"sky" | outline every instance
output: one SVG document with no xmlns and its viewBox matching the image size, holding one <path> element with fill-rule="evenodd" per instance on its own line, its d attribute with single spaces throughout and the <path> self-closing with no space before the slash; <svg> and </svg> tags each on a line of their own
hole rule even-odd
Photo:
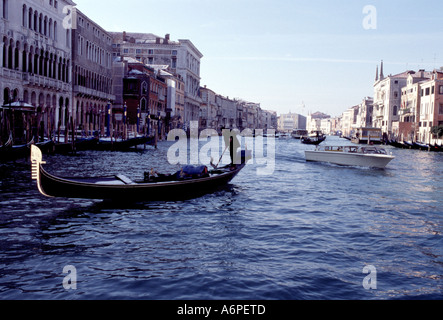
<svg viewBox="0 0 443 320">
<path fill-rule="evenodd" d="M 80 10 L 107 31 L 152 33 L 162 37 L 166 34 L 171 34 L 171 40 L 189 39 L 203 55 L 201 62 L 201 86 L 205 85 L 218 94 L 261 104 L 262 109 L 275 111 L 279 114 L 293 112 L 306 115 L 318 111 L 337 117 L 351 107 L 361 103 L 365 96 L 374 96 L 373 87 L 377 67 L 383 59 L 385 76 L 406 71 L 424 69 L 430 72 L 443 66 L 443 1 L 439 0 L 363 0 L 163 0 L 159 1 L 143 0 L 74 0 Z"/>
</svg>

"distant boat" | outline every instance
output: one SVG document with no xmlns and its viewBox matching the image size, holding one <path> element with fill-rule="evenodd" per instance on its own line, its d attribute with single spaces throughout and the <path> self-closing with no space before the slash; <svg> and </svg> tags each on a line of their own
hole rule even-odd
<svg viewBox="0 0 443 320">
<path fill-rule="evenodd" d="M 303 137 L 301 137 L 301 142 L 304 144 L 314 145 L 318 145 L 325 141 L 326 139 L 326 135 L 325 135 L 320 131 L 312 131 L 310 135 L 309 133 L 309 136 Z"/>
<path fill-rule="evenodd" d="M 140 137 L 135 137 L 124 140 L 121 140 L 106 138 L 99 139 L 96 149 L 102 151 L 126 151 L 133 147 L 140 145 L 149 144 L 153 144 L 155 138 L 146 136 L 138 136 Z"/>
<path fill-rule="evenodd" d="M 308 131 L 306 130 L 299 129 L 294 131 L 293 131 L 291 135 L 292 137 L 292 138 L 296 139 L 300 139 L 304 136 L 308 136 Z"/>
<path fill-rule="evenodd" d="M 361 127 L 363 128 L 358 128 L 356 134 L 351 139 L 352 142 L 358 144 L 382 144 L 382 130 L 378 128 L 366 127 Z"/>
<path fill-rule="evenodd" d="M 96 137 L 87 137 L 83 138 L 76 138 L 74 142 L 75 143 L 69 142 L 65 142 L 61 141 L 59 142 L 55 142 L 55 153 L 62 154 L 64 154 L 78 151 L 95 150 L 97 147 L 98 142 L 98 138 Z"/>
<path fill-rule="evenodd" d="M 31 141 L 26 144 L 18 145 L 13 145 L 10 143 L 5 144 L 4 146 L 0 147 L 0 162 L 6 162 L 15 161 L 21 159 L 29 159 L 31 145 L 35 144 L 34 143 L 34 137 Z M 46 152 L 50 151 L 53 147 L 53 140 L 46 140 L 36 144 L 42 151 Z"/>
<path fill-rule="evenodd" d="M 184 167 L 179 171 L 173 174 L 151 174 L 146 172 L 143 181 L 134 181 L 121 174 L 105 177 L 91 177 L 63 178 L 50 174 L 43 168 L 42 153 L 38 147 L 31 146 L 32 178 L 37 181 L 38 190 L 45 196 L 50 197 L 93 199 L 120 201 L 152 201 L 163 200 L 167 201 L 179 199 L 194 198 L 211 192 L 228 183 L 243 169 L 250 157 L 250 151 L 242 151 L 242 163 L 237 165 L 230 165 L 212 170 L 208 170 L 206 166 L 194 167 Z"/>
<path fill-rule="evenodd" d="M 322 162 L 330 163 L 347 166 L 358 166 L 376 168 L 385 168 L 395 157 L 387 154 L 386 150 L 384 149 L 373 147 L 347 146 L 320 146 L 314 151 L 305 151 L 307 161 Z"/>
</svg>

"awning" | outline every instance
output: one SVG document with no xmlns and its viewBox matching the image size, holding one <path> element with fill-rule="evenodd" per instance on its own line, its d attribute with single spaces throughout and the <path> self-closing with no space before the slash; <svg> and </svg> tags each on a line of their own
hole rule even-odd
<svg viewBox="0 0 443 320">
<path fill-rule="evenodd" d="M 2 106 L 1 108 L 6 109 L 14 110 L 16 111 L 31 112 L 35 112 L 37 108 L 37 107 L 34 106 L 30 104 L 23 102 L 19 101 L 17 102 L 13 102 Z"/>
</svg>

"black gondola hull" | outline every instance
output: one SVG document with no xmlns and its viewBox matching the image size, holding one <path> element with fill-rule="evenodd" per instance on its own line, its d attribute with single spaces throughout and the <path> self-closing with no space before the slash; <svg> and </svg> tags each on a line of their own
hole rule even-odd
<svg viewBox="0 0 443 320">
<path fill-rule="evenodd" d="M 56 177 L 46 172 L 40 165 L 38 182 L 40 192 L 47 196 L 54 197 L 90 199 L 110 200 L 118 202 L 149 201 L 169 201 L 200 197 L 205 194 L 210 193 L 228 184 L 241 170 L 245 164 L 236 166 L 233 170 L 203 178 L 199 178 L 179 181 L 164 182 L 156 183 L 148 183 L 116 184 L 115 178 L 109 178 L 108 184 L 104 179 L 100 180 L 83 182 L 78 179 L 75 180 Z"/>
</svg>

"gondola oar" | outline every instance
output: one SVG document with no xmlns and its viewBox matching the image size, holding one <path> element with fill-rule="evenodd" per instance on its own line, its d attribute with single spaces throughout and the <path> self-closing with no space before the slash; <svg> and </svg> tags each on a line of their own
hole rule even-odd
<svg viewBox="0 0 443 320">
<path fill-rule="evenodd" d="M 212 162 L 213 162 L 213 158 L 211 157 L 211 163 L 210 161 L 211 166 L 215 169 L 217 169 L 226 151 L 229 147 L 229 144 L 225 149 L 220 158 L 217 164 L 218 165 L 214 165 Z"/>
</svg>

